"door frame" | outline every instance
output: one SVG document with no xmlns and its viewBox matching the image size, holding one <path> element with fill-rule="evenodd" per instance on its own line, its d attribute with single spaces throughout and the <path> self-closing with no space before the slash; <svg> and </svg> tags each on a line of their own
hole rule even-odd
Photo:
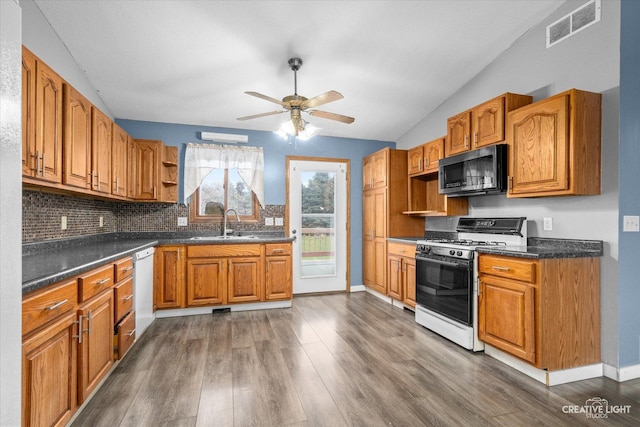
<svg viewBox="0 0 640 427">
<path fill-rule="evenodd" d="M 345 281 L 346 285 L 345 292 L 350 292 L 350 270 L 351 254 L 350 250 L 351 218 L 350 209 L 351 205 L 350 186 L 350 159 L 340 158 L 315 157 L 303 156 L 288 156 L 286 158 L 286 183 L 285 206 L 285 218 L 284 225 L 285 237 L 290 237 L 290 220 L 289 216 L 290 208 L 289 204 L 290 194 L 290 161 L 297 161 L 324 162 L 341 163 L 345 163 L 346 185 L 346 252 L 347 256 L 346 263 L 346 276 Z"/>
</svg>

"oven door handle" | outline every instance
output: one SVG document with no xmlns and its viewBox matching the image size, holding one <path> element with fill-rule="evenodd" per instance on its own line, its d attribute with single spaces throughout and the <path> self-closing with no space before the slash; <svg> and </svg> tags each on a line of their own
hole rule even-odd
<svg viewBox="0 0 640 427">
<path fill-rule="evenodd" d="M 415 256 L 416 260 L 419 260 L 427 262 L 454 267 L 459 268 L 466 268 L 467 266 L 463 264 L 435 259 L 418 255 Z"/>
</svg>

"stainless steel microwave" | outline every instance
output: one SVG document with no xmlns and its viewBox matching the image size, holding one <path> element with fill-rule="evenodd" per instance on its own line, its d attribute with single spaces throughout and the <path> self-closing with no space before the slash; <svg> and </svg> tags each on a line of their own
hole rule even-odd
<svg viewBox="0 0 640 427">
<path fill-rule="evenodd" d="M 439 193 L 451 196 L 470 196 L 505 192 L 507 188 L 507 144 L 496 144 L 449 157 L 439 160 Z"/>
</svg>

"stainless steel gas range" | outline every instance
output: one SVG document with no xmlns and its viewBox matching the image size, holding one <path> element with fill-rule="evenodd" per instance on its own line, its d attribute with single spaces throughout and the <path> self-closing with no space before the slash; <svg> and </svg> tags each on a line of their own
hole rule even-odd
<svg viewBox="0 0 640 427">
<path fill-rule="evenodd" d="M 478 276 L 476 247 L 489 245 L 514 246 L 526 246 L 527 236 L 526 218 L 521 217 L 501 218 L 472 218 L 464 217 L 459 219 L 457 227 L 457 239 L 418 240 L 416 255 L 416 307 L 415 316 L 416 322 L 469 350 L 480 351 L 484 350 L 484 344 L 478 340 L 477 332 L 478 318 L 477 300 L 478 294 Z"/>
</svg>

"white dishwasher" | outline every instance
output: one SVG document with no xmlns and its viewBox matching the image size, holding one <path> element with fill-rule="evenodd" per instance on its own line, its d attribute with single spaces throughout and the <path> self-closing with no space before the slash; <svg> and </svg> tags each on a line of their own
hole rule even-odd
<svg viewBox="0 0 640 427">
<path fill-rule="evenodd" d="M 154 255 L 155 250 L 153 247 L 145 249 L 134 254 L 134 298 L 135 312 L 136 336 L 137 340 L 142 334 L 155 319 L 155 314 L 153 310 L 153 289 L 154 267 Z"/>
</svg>

